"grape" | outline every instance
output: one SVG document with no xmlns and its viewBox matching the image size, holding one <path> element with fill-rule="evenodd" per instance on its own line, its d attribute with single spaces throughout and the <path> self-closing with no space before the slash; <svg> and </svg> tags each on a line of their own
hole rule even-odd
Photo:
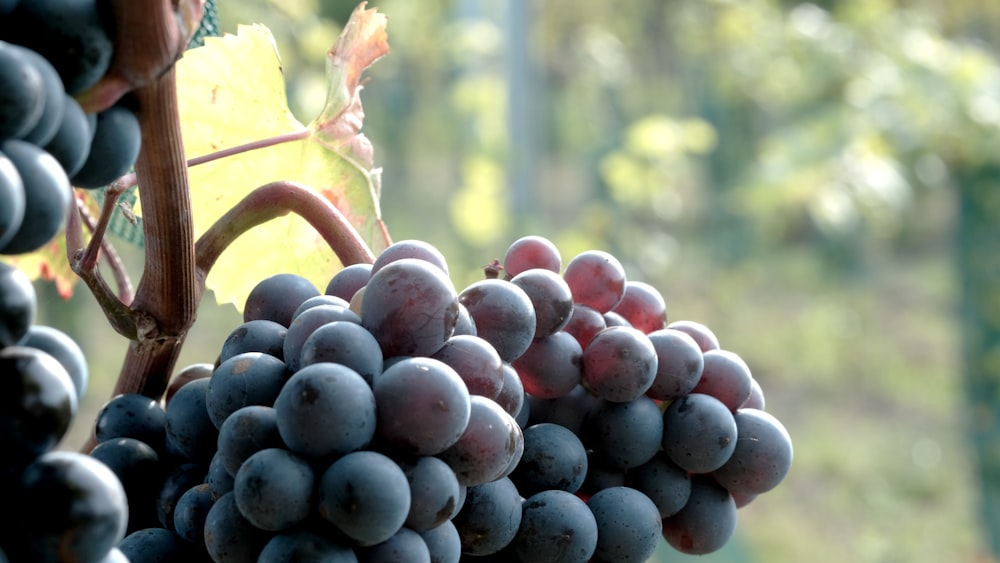
<svg viewBox="0 0 1000 563">
<path fill-rule="evenodd" d="M 338 305 L 319 305 L 303 311 L 294 317 L 289 326 L 283 341 L 283 357 L 290 370 L 297 371 L 301 366 L 301 355 L 302 347 L 308 337 L 318 328 L 328 323 L 338 321 L 345 321 L 360 324 L 360 317 L 346 307 Z"/>
<path fill-rule="evenodd" d="M 463 381 L 471 394 L 479 395 L 496 400 L 504 384 L 504 378 L 503 363 L 495 349 L 485 340 L 477 336 L 467 335 L 453 335 L 431 357 L 441 361 L 453 368 Z"/>
<path fill-rule="evenodd" d="M 272 275 L 257 283 L 251 291 L 244 304 L 244 322 L 259 319 L 271 320 L 287 327 L 291 324 L 292 317 L 300 305 L 308 299 L 319 295 L 318 289 L 307 279 L 300 275 L 284 273 Z"/>
<path fill-rule="evenodd" d="M 618 326 L 634 328 L 633 326 L 625 317 L 618 313 L 613 311 L 610 311 L 603 314 L 604 321 L 606 327 Z"/>
<path fill-rule="evenodd" d="M 0 347 L 13 346 L 25 337 L 34 321 L 37 310 L 36 293 L 33 285 L 26 275 L 20 270 L 4 262 L 0 262 Z"/>
<path fill-rule="evenodd" d="M 164 405 L 169 404 L 177 391 L 187 383 L 196 379 L 210 378 L 216 366 L 213 364 L 205 362 L 201 362 L 188 365 L 176 372 L 170 381 L 164 396 Z"/>
<path fill-rule="evenodd" d="M 94 135 L 94 127 L 91 123 L 90 119 L 76 100 L 69 96 L 64 97 L 64 112 L 54 136 L 43 146 L 44 150 L 52 155 L 60 164 L 69 178 L 75 175 L 83 166 L 89 154 Z"/>
<path fill-rule="evenodd" d="M 404 524 L 407 528 L 420 532 L 439 526 L 449 520 L 457 511 L 461 488 L 454 473 L 448 465 L 436 457 L 422 456 L 411 462 L 400 462 L 400 466 L 403 470 L 408 480 L 410 488 L 411 506 Z"/>
<path fill-rule="evenodd" d="M 766 403 L 763 390 L 757 379 L 753 378 L 751 380 L 751 391 L 750 395 L 744 403 L 739 408 L 752 408 L 764 411 Z"/>
<path fill-rule="evenodd" d="M 257 563 L 315 562 L 330 563 L 358 563 L 358 559 L 351 548 L 338 544 L 325 535 L 309 530 L 295 530 L 276 534 L 268 542 L 260 553 Z"/>
<path fill-rule="evenodd" d="M 429 552 L 431 563 L 459 563 L 461 558 L 461 540 L 457 530 L 450 519 L 439 526 L 419 533 L 424 540 Z"/>
<path fill-rule="evenodd" d="M 402 359 L 386 369 L 375 383 L 374 391 L 378 421 L 377 430 L 379 438 L 392 447 L 405 453 L 417 455 L 435 455 L 454 445 L 463 435 L 470 420 L 472 398 L 460 377 L 450 366 L 434 358 L 415 357 Z"/>
<path fill-rule="evenodd" d="M 358 544 L 364 546 L 376 545 L 388 539 L 402 527 L 409 513 L 411 500 L 407 478 L 403 471 L 391 458 L 373 451 L 358 451 L 347 454 L 333 462 L 325 471 L 319 481 L 318 494 L 318 504 L 319 514 Z"/>
<path fill-rule="evenodd" d="M 663 417 L 658 405 L 649 397 L 641 396 L 634 400 L 622 403 L 603 401 L 594 409 L 587 422 L 587 444 L 593 449 L 594 453 L 618 468 L 623 469 L 635 468 L 649 461 L 660 449 L 663 433 Z"/>
<path fill-rule="evenodd" d="M 121 484 L 109 468 L 89 455 L 66 451 L 51 451 L 42 455 L 23 470 L 16 498 L 7 498 L 8 506 L 17 507 L 17 518 L 8 522 L 9 541 L 5 541 L 4 548 L 12 561 L 100 561 L 125 535 L 128 516 L 127 498 Z"/>
<path fill-rule="evenodd" d="M 500 551 L 512 541 L 517 533 L 522 519 L 522 506 L 521 497 L 516 487 L 508 477 L 503 478 L 469 487 L 464 505 L 457 515 L 452 519 L 460 538 L 463 554 L 476 556 L 489 555 Z"/>
<path fill-rule="evenodd" d="M 512 417 L 493 401 L 484 397 L 472 395 L 470 399 L 471 408 L 468 424 L 458 440 L 447 449 L 438 454 L 454 471 L 460 484 L 470 486 L 493 481 L 506 474 L 509 467 L 517 462 L 523 453 L 523 436 L 521 430 Z"/>
<path fill-rule="evenodd" d="M 0 41 L 0 139 L 20 138 L 26 135 L 35 127 L 42 115 L 45 105 L 45 82 L 42 73 L 26 54 L 24 49 L 20 49 L 13 45 Z"/>
<path fill-rule="evenodd" d="M 170 470 L 163 482 L 156 500 L 157 517 L 162 527 L 173 530 L 174 524 L 174 513 L 180 498 L 191 488 L 204 482 L 206 475 L 206 470 L 203 465 L 196 463 L 181 463 Z"/>
<path fill-rule="evenodd" d="M 445 257 L 436 247 L 424 241 L 412 239 L 395 241 L 382 251 L 371 266 L 369 275 L 373 276 L 386 265 L 400 259 L 419 259 L 435 266 L 447 276 L 449 272 Z"/>
<path fill-rule="evenodd" d="M 204 478 L 204 482 L 209 486 L 213 500 L 216 500 L 223 495 L 233 489 L 234 483 L 234 477 L 230 475 L 222 461 L 220 454 L 216 452 L 208 466 L 207 473 Z"/>
<path fill-rule="evenodd" d="M 718 338 L 707 326 L 696 321 L 688 320 L 677 320 L 669 323 L 666 328 L 678 330 L 686 333 L 694 339 L 702 351 L 706 352 L 720 347 Z"/>
<path fill-rule="evenodd" d="M 568 285 L 564 279 L 556 273 L 542 268 L 534 268 L 522 272 L 513 277 L 509 282 L 523 289 L 529 298 L 535 312 L 536 320 L 535 339 L 548 336 L 560 330 L 568 323 L 573 307 L 573 298 Z"/>
<path fill-rule="evenodd" d="M 644 282 L 630 280 L 626 282 L 623 297 L 611 310 L 612 313 L 618 313 L 633 327 L 647 334 L 657 330 L 663 329 L 667 319 L 667 308 L 662 294 L 654 287 Z"/>
<path fill-rule="evenodd" d="M 228 359 L 220 364 L 214 371 L 208 382 L 205 399 L 205 406 L 209 417 L 216 428 L 221 428 L 225 420 L 235 411 L 246 406 L 255 405 L 269 406 L 274 403 L 289 377 L 289 373 L 285 363 L 271 355 L 259 352 L 245 352 Z"/>
<path fill-rule="evenodd" d="M 129 393 L 115 396 L 102 407 L 95 420 L 95 437 L 98 443 L 118 438 L 133 438 L 142 442 L 160 452 L 164 451 L 166 414 L 157 401 L 140 394 Z"/>
<path fill-rule="evenodd" d="M 651 499 L 657 507 L 662 517 L 670 516 L 678 512 L 686 503 L 690 495 L 691 485 L 691 477 L 687 472 L 673 463 L 664 453 L 661 452 L 642 465 L 628 471 L 626 475 L 626 485 L 643 493 Z"/>
<path fill-rule="evenodd" d="M 467 308 L 459 302 L 458 309 L 458 316 L 453 334 L 453 336 L 458 335 L 477 335 L 475 324 L 471 317 Z"/>
<path fill-rule="evenodd" d="M 716 551 L 728 542 L 735 530 L 737 518 L 735 502 L 730 494 L 710 477 L 703 475 L 692 476 L 690 497 L 684 508 L 672 516 L 662 519 L 662 535 L 672 547 L 683 553 L 691 555 L 702 555 Z"/>
<path fill-rule="evenodd" d="M 741 408 L 734 414 L 737 430 L 736 446 L 732 454 L 723 466 L 712 472 L 714 479 L 729 491 L 745 496 L 761 494 L 774 488 L 783 480 L 791 466 L 793 455 L 793 449 L 791 439 L 783 425 L 773 415 L 757 409 Z"/>
<path fill-rule="evenodd" d="M 267 448 L 254 453 L 242 464 L 235 476 L 234 489 L 234 499 L 241 514 L 256 527 L 270 531 L 280 531 L 285 530 L 305 520 L 312 508 L 315 479 L 312 467 L 304 460 L 281 448 Z"/>
<path fill-rule="evenodd" d="M 526 405 L 530 405 L 529 425 L 545 422 L 551 422 L 565 427 L 579 435 L 583 432 L 583 425 L 586 419 L 598 404 L 599 399 L 591 394 L 581 385 L 577 385 L 564 396 L 553 399 L 540 399 L 531 395 L 527 397 Z"/>
<path fill-rule="evenodd" d="M 221 363 L 236 355 L 248 352 L 260 352 L 274 357 L 280 360 L 284 360 L 284 342 L 288 329 L 282 324 L 267 319 L 256 319 L 244 323 L 232 331 L 227 337 L 223 344 L 218 360 Z"/>
<path fill-rule="evenodd" d="M 703 353 L 704 363 L 701 377 L 691 392 L 696 393 L 702 393 L 713 396 L 725 404 L 730 410 L 735 412 L 750 396 L 752 388 L 752 376 L 749 368 L 739 355 L 727 350 L 717 349 Z"/>
<path fill-rule="evenodd" d="M 372 275 L 364 290 L 361 306 L 362 325 L 369 330 L 380 344 L 384 357 L 401 356 L 427 356 L 437 351 L 452 334 L 456 325 L 458 313 L 458 300 L 453 284 L 441 269 L 424 260 L 412 258 L 401 258 L 386 265 Z"/>
<path fill-rule="evenodd" d="M 226 419 L 219 430 L 217 454 L 220 462 L 228 473 L 234 478 L 247 459 L 259 451 L 270 448 L 283 448 L 284 444 L 279 433 L 275 408 L 259 405 L 251 405 L 239 409 Z"/>
<path fill-rule="evenodd" d="M 208 513 L 215 501 L 211 491 L 211 487 L 206 482 L 192 487 L 182 494 L 176 504 L 173 514 L 174 529 L 178 536 L 185 540 L 194 544 L 204 545 L 204 527 Z"/>
<path fill-rule="evenodd" d="M 39 119 L 31 129 L 20 138 L 35 145 L 43 146 L 54 137 L 62 121 L 66 103 L 66 97 L 62 81 L 58 73 L 46 59 L 33 50 L 17 47 L 30 64 L 38 70 L 42 80 L 42 109 Z"/>
<path fill-rule="evenodd" d="M 84 163 L 70 179 L 73 185 L 80 188 L 91 189 L 101 188 L 111 183 L 128 172 L 135 162 L 141 148 L 141 131 L 138 119 L 132 111 L 123 105 L 116 105 L 98 113 L 89 153 Z"/>
<path fill-rule="evenodd" d="M 132 438 L 118 438 L 97 444 L 89 454 L 110 468 L 118 478 L 126 494 L 128 502 L 128 532 L 156 525 L 157 517 L 155 510 L 155 501 L 159 494 L 163 481 L 162 470 L 159 457 L 153 448 L 142 442 Z"/>
<path fill-rule="evenodd" d="M 476 334 L 494 346 L 503 361 L 512 361 L 525 352 L 532 342 L 536 327 L 536 319 L 531 300 L 523 290 L 510 282 L 497 279 L 484 279 L 472 283 L 460 292 L 458 299 L 467 309 L 476 327 Z"/>
<path fill-rule="evenodd" d="M 162 528 L 151 527 L 135 530 L 121 540 L 117 548 L 126 559 L 132 563 L 166 563 L 174 561 L 182 561 L 198 555 L 194 546 L 172 531 Z"/>
<path fill-rule="evenodd" d="M 549 336 L 533 340 L 527 350 L 512 362 L 522 383 L 526 393 L 538 398 L 551 399 L 564 395 L 582 382 L 582 362 L 583 352 L 577 340 L 568 333 L 557 332 Z"/>
<path fill-rule="evenodd" d="M 109 68 L 114 47 L 109 34 L 110 15 L 103 3 L 90 0 L 33 0 L 21 2 L 11 14 L 5 17 L 0 28 L 0 36 L 36 51 L 47 59 L 58 71 L 67 93 L 74 95 L 82 92 L 97 82 Z"/>
<path fill-rule="evenodd" d="M 523 563 L 572 563 L 589 561 L 597 548 L 598 532 L 596 520 L 588 505 L 577 496 L 562 490 L 545 490 L 537 493 L 527 498 L 523 505 L 523 513 L 518 532 L 512 543 L 520 559 Z"/>
<path fill-rule="evenodd" d="M 557 247 L 549 240 L 540 236 L 529 235 L 518 239 L 508 247 L 503 262 L 503 267 L 506 273 L 506 277 L 510 279 L 524 271 L 535 268 L 542 268 L 557 273 L 561 272 L 561 256 Z"/>
<path fill-rule="evenodd" d="M 330 455 L 342 455 L 367 446 L 375 434 L 376 426 L 375 398 L 371 388 L 359 374 L 346 366 L 330 363 L 317 363 L 300 369 L 285 384 L 274 403 L 280 436 L 291 451 L 308 459 L 320 458 Z"/>
<path fill-rule="evenodd" d="M 358 323 L 347 321 L 335 321 L 323 325 L 314 330 L 302 344 L 298 366 L 303 367 L 322 362 L 332 362 L 354 369 L 370 386 L 381 375 L 383 367 L 383 359 L 380 345 L 371 334 Z"/>
<path fill-rule="evenodd" d="M 525 393 L 522 381 L 515 368 L 509 363 L 503 362 L 501 368 L 503 375 L 503 380 L 499 394 L 494 399 L 504 410 L 516 418 L 520 413 L 525 400 Z"/>
<path fill-rule="evenodd" d="M 244 563 L 250 561 L 256 561 L 258 556 L 271 538 L 272 534 L 255 527 L 240 513 L 235 501 L 235 494 L 231 492 L 219 498 L 208 512 L 204 529 L 204 542 L 210 557 L 215 563 Z"/>
<path fill-rule="evenodd" d="M 69 182 L 64 171 L 58 161 L 48 153 L 34 145 L 23 141 L 11 139 L 2 143 L 2 151 L 14 164 L 23 182 L 25 195 L 25 208 L 23 221 L 16 233 L 0 251 L 5 254 L 18 254 L 31 252 L 40 248 L 51 240 L 62 227 L 67 216 L 73 196 Z"/>
<path fill-rule="evenodd" d="M 67 431 L 78 406 L 75 389 L 65 369 L 51 356 L 37 349 L 19 346 L 9 346 L 0 350 L 0 409 L 0 449 L 3 453 L 2 465 L 7 467 L 24 465 L 53 448 Z"/>
<path fill-rule="evenodd" d="M 367 284 L 371 276 L 372 270 L 372 264 L 359 263 L 347 266 L 338 271 L 331 279 L 324 291 L 325 295 L 335 296 L 349 302 L 356 292 Z"/>
<path fill-rule="evenodd" d="M 658 360 L 655 349 L 645 334 L 636 329 L 628 327 L 609 327 L 596 334 L 584 349 L 582 356 L 582 372 L 584 385 L 599 397 L 616 402 L 625 402 L 630 401 L 644 394 L 651 386 L 656 376 Z"/>
<path fill-rule="evenodd" d="M 322 305 L 333 305 L 341 307 L 345 309 L 349 308 L 349 301 L 339 297 L 331 295 L 323 294 L 311 297 L 302 302 L 292 315 L 293 322 L 300 314 L 311 308 Z M 360 324 L 360 317 L 355 320 Z"/>
<path fill-rule="evenodd" d="M 26 202 L 23 183 L 14 163 L 4 155 L 0 154 L 0 248 L 1 250 L 16 233 L 23 222 Z"/>
<path fill-rule="evenodd" d="M 523 496 L 530 496 L 546 490 L 561 490 L 574 494 L 582 486 L 588 470 L 588 456 L 583 444 L 577 435 L 565 427 L 551 423 L 540 423 L 528 427 L 523 431 L 524 451 L 519 464 L 509 476 Z"/>
<path fill-rule="evenodd" d="M 20 345 L 42 350 L 54 357 L 66 370 L 76 389 L 78 401 L 82 399 L 88 383 L 89 373 L 85 356 L 79 345 L 68 335 L 60 330 L 53 327 L 42 325 L 34 325 L 29 327 L 27 334 L 19 341 Z"/>
<path fill-rule="evenodd" d="M 369 563 L 431 563 L 430 553 L 426 544 L 421 536 L 416 532 L 407 528 L 401 528 L 395 534 L 385 541 L 373 546 L 359 548 L 358 553 L 362 561 Z"/>
<path fill-rule="evenodd" d="M 646 395 L 658 400 L 668 400 L 690 393 L 697 384 L 702 375 L 704 363 L 703 355 L 696 341 L 688 334 L 679 330 L 666 328 L 651 332 L 647 336 L 657 355 L 657 370 L 654 380 Z"/>
<path fill-rule="evenodd" d="M 602 314 L 611 310 L 621 299 L 624 294 L 626 278 L 624 268 L 617 258 L 606 252 L 598 250 L 589 250 L 574 256 L 566 266 L 563 276 L 571 290 L 574 303 L 589 306 Z"/>
<path fill-rule="evenodd" d="M 607 327 L 606 321 L 603 314 L 592 308 L 585 305 L 574 304 L 569 320 L 562 330 L 572 335 L 578 342 L 582 348 L 585 348 L 592 338 L 599 332 Z"/>
<path fill-rule="evenodd" d="M 592 560 L 601 562 L 644 561 L 648 560 L 655 550 L 662 532 L 662 526 L 659 511 L 651 500 L 639 491 L 628 487 L 610 487 L 595 493 L 587 502 L 594 516 L 597 526 L 597 546 Z"/>
<path fill-rule="evenodd" d="M 207 462 L 215 452 L 218 435 L 218 430 L 210 418 L 206 406 L 206 396 L 211 379 L 198 379 L 189 382 L 179 389 L 165 409 L 165 429 L 167 445 L 188 460 Z"/>
<path fill-rule="evenodd" d="M 736 446 L 737 430 L 733 415 L 723 403 L 712 396 L 694 393 L 674 400 L 664 412 L 663 425 L 664 429 L 662 447 L 672 461 L 690 473 L 707 473 L 719 468 L 727 461 Z"/>
</svg>

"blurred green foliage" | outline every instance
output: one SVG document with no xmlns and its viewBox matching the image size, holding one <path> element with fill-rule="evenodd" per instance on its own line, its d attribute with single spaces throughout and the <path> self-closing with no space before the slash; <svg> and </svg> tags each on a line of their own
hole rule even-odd
<svg viewBox="0 0 1000 563">
<path fill-rule="evenodd" d="M 384 169 L 382 204 L 387 226 L 396 239 L 421 238 L 443 249 L 459 287 L 482 276 L 481 266 L 502 255 L 508 244 L 525 233 L 549 236 L 568 258 L 582 250 L 599 247 L 621 257 L 630 277 L 654 284 L 665 294 L 671 319 L 690 318 L 712 326 L 725 347 L 743 355 L 765 389 L 769 410 L 786 424 L 795 442 L 797 459 L 785 483 L 741 510 L 740 527 L 730 549 L 699 561 L 832 561 L 883 562 L 994 561 L 1000 531 L 983 493 L 1000 482 L 980 478 L 974 448 L 996 444 L 1000 367 L 985 361 L 1000 340 L 997 247 L 1000 158 L 1000 6 L 964 1 L 827 0 L 813 3 L 767 0 L 642 0 L 631 2 L 492 0 L 387 0 L 369 3 L 389 16 L 390 55 L 372 68 L 364 95 L 365 130 Z M 222 31 L 234 32 L 236 23 L 263 22 L 274 31 L 288 80 L 291 108 L 307 122 L 324 100 L 323 58 L 355 3 L 341 0 L 220 0 Z M 206 305 L 182 360 L 211 362 L 236 314 Z M 75 322 L 83 340 L 103 338 L 85 311 Z M 109 355 L 107 373 L 116 373 L 121 351 L 105 344 Z M 686 561 L 665 549 L 661 561 Z M 103 403 L 99 380 L 90 396 Z"/>
</svg>

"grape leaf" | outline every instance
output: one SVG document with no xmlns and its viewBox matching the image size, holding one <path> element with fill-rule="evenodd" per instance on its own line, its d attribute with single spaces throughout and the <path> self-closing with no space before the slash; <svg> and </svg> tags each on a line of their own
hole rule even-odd
<svg viewBox="0 0 1000 563">
<path fill-rule="evenodd" d="M 297 139 L 251 150 L 191 167 L 190 178 L 195 236 L 200 236 L 220 216 L 254 188 L 273 181 L 285 180 L 310 185 L 339 208 L 376 254 L 386 246 L 379 210 L 380 168 L 375 168 L 370 141 L 360 132 L 363 116 L 360 98 L 362 71 L 388 51 L 384 15 L 360 5 L 328 54 L 329 95 L 322 113 L 307 127 L 298 122 L 288 109 L 280 60 L 270 32 L 263 25 L 240 26 L 236 35 L 206 38 L 204 46 L 187 51 L 177 65 L 179 101 L 185 150 L 189 159 L 262 140 L 291 136 Z M 252 229 L 235 241 L 219 258 L 206 281 L 220 303 L 233 303 L 239 309 L 258 280 L 272 274 L 289 272 L 306 276 L 321 290 L 342 264 L 312 227 L 292 213 Z"/>
</svg>

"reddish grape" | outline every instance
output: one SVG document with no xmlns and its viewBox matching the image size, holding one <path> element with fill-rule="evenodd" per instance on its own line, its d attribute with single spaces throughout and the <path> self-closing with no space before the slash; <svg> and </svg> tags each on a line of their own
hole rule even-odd
<svg viewBox="0 0 1000 563">
<path fill-rule="evenodd" d="M 688 334 L 693 338 L 703 352 L 714 349 L 720 349 L 720 344 L 718 338 L 706 325 L 692 320 L 679 320 L 668 323 L 667 328 L 679 330 Z"/>
<path fill-rule="evenodd" d="M 564 332 L 558 332 L 550 336 L 533 340 L 526 352 L 512 362 L 516 369 L 526 392 L 538 398 L 550 399 L 559 397 L 567 393 L 580 383 L 582 376 L 581 366 L 583 352 L 578 343 L 572 336 Z"/>
<path fill-rule="evenodd" d="M 477 335 L 493 345 L 503 361 L 513 361 L 527 350 L 534 336 L 537 324 L 533 305 L 527 294 L 519 287 L 508 281 L 496 279 L 483 279 L 471 284 L 461 291 L 458 297 L 459 302 L 466 307 L 475 326 Z"/>
<path fill-rule="evenodd" d="M 581 253 L 574 257 L 567 265 L 563 275 L 572 292 L 574 302 L 592 307 L 602 314 L 611 310 L 621 299 L 624 294 L 626 278 L 624 267 L 614 256 L 604 251 L 590 250 Z"/>
<path fill-rule="evenodd" d="M 430 357 L 441 361 L 453 368 L 465 383 L 470 394 L 479 395 L 493 399 L 498 396 L 504 383 L 503 363 L 495 349 L 486 341 L 478 336 L 464 335 L 458 335 L 450 337 L 441 348 Z"/>
<path fill-rule="evenodd" d="M 525 291 L 531 301 L 536 314 L 536 326 L 534 337 L 539 338 L 550 335 L 564 327 L 568 321 L 573 309 L 573 299 L 568 285 L 563 278 L 556 273 L 539 267 L 524 271 L 514 277 L 509 281 Z"/>
<path fill-rule="evenodd" d="M 583 350 L 582 360 L 584 384 L 596 395 L 607 400 L 618 402 L 632 401 L 645 393 L 651 386 L 656 376 L 657 368 L 657 357 L 655 349 L 646 335 L 636 329 L 628 327 L 609 327 L 598 333 Z"/>
<path fill-rule="evenodd" d="M 684 508 L 674 515 L 663 519 L 662 535 L 672 547 L 683 553 L 690 555 L 702 555 L 716 551 L 725 545 L 734 533 L 737 521 L 736 506 L 733 497 L 710 477 L 701 475 L 692 476 L 690 497 Z"/>
<path fill-rule="evenodd" d="M 752 386 L 752 376 L 749 368 L 740 356 L 730 351 L 719 349 L 703 353 L 704 363 L 701 377 L 691 392 L 708 394 L 715 397 L 724 403 L 731 411 L 735 411 L 750 397 Z"/>
<path fill-rule="evenodd" d="M 688 394 L 695 386 L 701 377 L 703 366 L 703 355 L 695 340 L 686 333 L 679 330 L 665 328 L 646 335 L 655 349 L 658 359 L 656 378 L 646 394 L 655 399 L 666 400 Z"/>
<path fill-rule="evenodd" d="M 585 348 L 592 338 L 599 332 L 607 327 L 605 317 L 599 312 L 592 308 L 585 305 L 574 304 L 569 320 L 562 330 L 572 335 L 578 342 L 582 348 Z"/>
<path fill-rule="evenodd" d="M 434 265 L 447 275 L 449 271 L 445 257 L 438 249 L 429 243 L 421 240 L 408 239 L 394 242 L 380 253 L 370 268 L 370 275 L 373 275 L 386 265 L 400 259 L 417 259 L 425 261 Z"/>
<path fill-rule="evenodd" d="M 663 328 L 667 320 L 667 310 L 665 300 L 659 291 L 649 284 L 638 281 L 627 281 L 622 299 L 612 308 L 612 312 L 620 314 L 634 327 L 645 333 L 649 333 Z"/>
<path fill-rule="evenodd" d="M 561 271 L 561 256 L 557 247 L 550 241 L 544 237 L 531 235 L 520 238 L 510 245 L 507 250 L 503 262 L 503 267 L 506 277 L 510 279 L 522 272 L 534 268 L 542 268 L 557 273 Z"/>
</svg>

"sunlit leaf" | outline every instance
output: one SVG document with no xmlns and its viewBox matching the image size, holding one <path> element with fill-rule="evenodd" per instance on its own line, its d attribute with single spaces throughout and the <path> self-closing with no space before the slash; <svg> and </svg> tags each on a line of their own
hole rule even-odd
<svg viewBox="0 0 1000 563">
<path fill-rule="evenodd" d="M 259 25 L 239 27 L 237 34 L 207 39 L 204 47 L 189 50 L 177 64 L 180 109 L 186 153 L 189 159 L 264 140 L 291 135 L 295 140 L 258 148 L 190 168 L 195 237 L 202 235 L 215 220 L 253 189 L 271 181 L 288 180 L 310 185 L 341 209 L 376 253 L 384 247 L 378 201 L 380 170 L 375 167 L 370 143 L 360 132 L 363 116 L 360 100 L 362 70 L 387 52 L 384 15 L 360 5 L 328 55 L 329 93 L 325 109 L 308 127 L 300 123 L 288 109 L 281 63 L 269 30 Z M 224 252 L 206 282 L 221 303 L 229 302 L 240 308 L 258 280 L 275 273 L 294 272 L 309 278 L 321 290 L 342 264 L 304 219 L 288 214 L 249 231 Z"/>
</svg>

